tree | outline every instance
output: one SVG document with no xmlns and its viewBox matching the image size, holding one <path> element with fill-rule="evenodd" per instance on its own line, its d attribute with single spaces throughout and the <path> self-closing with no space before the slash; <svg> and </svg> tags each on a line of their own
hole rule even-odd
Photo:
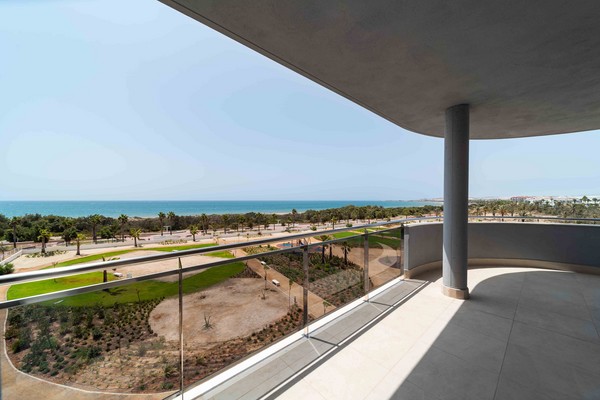
<svg viewBox="0 0 600 400">
<path fill-rule="evenodd" d="M 85 234 L 81 233 L 77 233 L 75 239 L 77 248 L 76 255 L 80 256 L 80 248 L 81 242 L 87 238 Z"/>
<path fill-rule="evenodd" d="M 337 217 L 332 217 L 331 219 L 332 225 L 332 229 L 335 229 L 335 225 L 338 220 Z"/>
<path fill-rule="evenodd" d="M 348 254 L 351 250 L 351 248 L 348 243 L 346 241 L 342 243 L 342 249 L 344 253 L 344 261 L 346 266 L 348 266 L 348 257 L 347 259 Z"/>
<path fill-rule="evenodd" d="M 104 226 L 100 228 L 99 233 L 100 237 L 104 239 L 112 239 L 115 237 L 116 229 L 117 227 L 113 225 L 114 226 Z"/>
<path fill-rule="evenodd" d="M 294 208 L 291 213 L 292 213 L 292 227 L 296 227 L 295 226 L 296 217 L 298 213 L 296 209 Z"/>
<path fill-rule="evenodd" d="M 321 235 L 316 238 L 322 242 L 324 242 L 330 240 L 331 240 L 331 236 L 327 235 Z M 322 247 L 322 263 L 325 264 L 325 251 L 326 247 L 328 247 L 327 245 L 323 244 Z"/>
<path fill-rule="evenodd" d="M 0 251 L 2 254 L 2 259 L 1 257 L 2 261 L 4 259 L 4 255 L 7 250 L 8 252 L 8 247 L 3 245 L 0 245 Z"/>
<path fill-rule="evenodd" d="M 203 213 L 200 217 L 201 225 L 203 231 L 205 235 L 207 234 L 208 226 L 208 219 L 207 215 Z"/>
<path fill-rule="evenodd" d="M 134 228 L 130 229 L 130 234 L 134 239 L 134 247 L 138 247 L 137 241 L 139 240 L 142 230 L 139 228 Z"/>
<path fill-rule="evenodd" d="M 190 233 L 193 237 L 193 241 L 195 242 L 196 241 L 195 236 L 196 238 L 196 234 L 198 234 L 199 230 L 197 225 L 191 225 L 189 228 Z"/>
<path fill-rule="evenodd" d="M 224 234 L 227 234 L 227 230 L 229 226 L 230 221 L 230 217 L 228 214 L 224 214 L 222 217 L 223 226 L 224 230 Z"/>
<path fill-rule="evenodd" d="M 13 248 L 15 248 L 16 250 L 17 236 L 17 228 L 19 225 L 21 221 L 22 220 L 18 217 L 12 217 L 11 221 L 10 222 L 10 226 L 12 230 L 13 242 Z"/>
<path fill-rule="evenodd" d="M 166 217 L 167 216 L 163 213 L 165 212 L 159 212 L 158 215 L 159 222 L 160 224 L 161 236 L 163 236 L 164 230 L 164 221 Z"/>
<path fill-rule="evenodd" d="M 65 242 L 68 246 L 72 240 L 76 238 L 77 234 L 77 230 L 73 227 L 69 227 L 63 231 L 62 237 L 65 241 Z"/>
<path fill-rule="evenodd" d="M 118 218 L 118 220 L 120 225 L 121 235 L 121 240 L 124 241 L 124 231 L 125 227 L 128 222 L 128 216 L 124 214 L 121 214 Z"/>
<path fill-rule="evenodd" d="M 97 243 L 97 227 L 101 222 L 103 217 L 97 214 L 94 214 L 89 217 L 89 221 L 92 229 L 92 238 L 94 243 Z"/>
<path fill-rule="evenodd" d="M 39 233 L 38 239 L 42 242 L 42 254 L 45 254 L 46 252 L 46 244 L 49 239 L 50 239 L 51 235 L 51 233 L 46 229 L 41 229 Z"/>
<path fill-rule="evenodd" d="M 175 223 L 176 215 L 173 211 L 169 211 L 171 212 L 168 212 L 167 216 L 169 220 L 171 225 L 170 228 L 170 234 L 172 235 L 173 228 Z"/>
</svg>

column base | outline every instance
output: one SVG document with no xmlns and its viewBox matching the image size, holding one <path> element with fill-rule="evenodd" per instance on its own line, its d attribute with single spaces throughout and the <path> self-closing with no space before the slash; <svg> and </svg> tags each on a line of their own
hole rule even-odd
<svg viewBox="0 0 600 400">
<path fill-rule="evenodd" d="M 465 300 L 469 299 L 469 290 L 468 288 L 464 289 L 459 289 L 448 287 L 444 285 L 442 285 L 442 292 L 444 295 L 452 298 Z"/>
</svg>

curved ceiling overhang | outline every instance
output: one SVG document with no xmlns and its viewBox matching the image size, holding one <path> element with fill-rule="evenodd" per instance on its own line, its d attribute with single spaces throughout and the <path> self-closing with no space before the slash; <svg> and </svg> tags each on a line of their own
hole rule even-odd
<svg viewBox="0 0 600 400">
<path fill-rule="evenodd" d="M 342 1 L 305 0 L 160 0 L 176 9 L 408 130 L 431 136 L 443 137 L 445 108 L 466 102 L 471 105 L 471 138 L 476 139 L 511 138 L 576 132 L 600 128 L 600 5 L 597 1 L 521 0 L 486 1 L 476 0 L 402 0 Z"/>
</svg>

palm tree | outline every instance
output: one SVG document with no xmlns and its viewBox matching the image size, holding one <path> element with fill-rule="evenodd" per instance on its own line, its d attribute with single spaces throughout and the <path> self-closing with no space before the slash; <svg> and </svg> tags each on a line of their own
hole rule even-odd
<svg viewBox="0 0 600 400">
<path fill-rule="evenodd" d="M 134 247 L 138 247 L 137 242 L 139 240 L 142 230 L 139 228 L 134 228 L 130 229 L 130 234 L 134 239 Z"/>
<path fill-rule="evenodd" d="M 322 242 L 324 242 L 328 240 L 331 240 L 331 236 L 327 235 L 321 235 L 316 238 Z M 329 246 L 325 245 L 322 245 L 322 263 L 325 264 L 325 248 Z"/>
<path fill-rule="evenodd" d="M 76 243 L 77 248 L 76 255 L 80 256 L 80 248 L 81 242 L 87 238 L 85 234 L 81 233 L 77 233 L 75 237 Z"/>
<path fill-rule="evenodd" d="M 344 261 L 346 266 L 348 266 L 348 257 L 347 259 L 348 254 L 351 250 L 350 246 L 348 244 L 346 241 L 342 243 L 342 249 L 344 253 Z"/>
<path fill-rule="evenodd" d="M 92 236 L 94 243 L 97 243 L 97 227 L 101 222 L 103 217 L 97 214 L 96 214 L 89 216 L 89 220 L 92 228 Z"/>
<path fill-rule="evenodd" d="M 227 234 L 227 230 L 229 226 L 230 221 L 230 217 L 228 214 L 224 214 L 222 217 L 224 232 L 224 234 Z"/>
<path fill-rule="evenodd" d="M 171 212 L 168 212 L 167 216 L 171 224 L 170 230 L 170 234 L 172 235 L 173 227 L 175 222 L 176 215 L 173 211 L 169 211 Z"/>
<path fill-rule="evenodd" d="M 292 227 L 295 227 L 295 223 L 296 217 L 298 213 L 296 209 L 294 208 L 291 213 L 292 215 Z"/>
<path fill-rule="evenodd" d="M 16 250 L 17 236 L 17 228 L 20 223 L 20 220 L 22 220 L 18 217 L 12 217 L 11 222 L 10 220 L 10 225 L 12 229 L 13 243 L 13 248 L 15 248 Z"/>
<path fill-rule="evenodd" d="M 202 229 L 205 235 L 206 233 L 207 235 L 208 225 L 208 219 L 207 215 L 203 213 L 204 214 L 201 214 L 200 218 Z"/>
<path fill-rule="evenodd" d="M 191 225 L 189 228 L 190 233 L 193 237 L 193 241 L 195 242 L 196 241 L 195 237 L 197 233 L 198 235 L 199 230 L 197 225 Z"/>
<path fill-rule="evenodd" d="M 331 219 L 332 223 L 332 229 L 335 229 L 335 225 L 338 220 L 336 217 L 332 217 Z M 370 221 L 369 222 L 370 224 Z"/>
<path fill-rule="evenodd" d="M 121 226 L 120 228 L 121 230 L 122 241 L 124 241 L 124 232 L 125 226 L 128 222 L 128 216 L 124 214 L 121 214 L 118 218 L 118 220 Z"/>
<path fill-rule="evenodd" d="M 272 214 L 269 219 L 269 221 L 273 226 L 273 230 L 275 230 L 278 222 L 278 218 L 276 214 Z"/>
<path fill-rule="evenodd" d="M 0 260 L 3 260 L 4 259 L 4 255 L 7 250 L 8 252 L 8 247 L 4 246 L 5 245 L 0 245 L 0 251 L 2 254 L 2 258 Z"/>
<path fill-rule="evenodd" d="M 165 212 L 159 212 L 158 215 L 159 222 L 160 224 L 161 236 L 163 236 L 164 230 L 164 221 L 166 217 L 167 216 L 163 213 Z"/>
<path fill-rule="evenodd" d="M 42 244 L 42 249 L 41 253 L 44 254 L 46 253 L 46 244 L 49 239 L 50 239 L 51 235 L 51 233 L 46 229 L 40 229 L 38 239 L 41 240 Z"/>
</svg>

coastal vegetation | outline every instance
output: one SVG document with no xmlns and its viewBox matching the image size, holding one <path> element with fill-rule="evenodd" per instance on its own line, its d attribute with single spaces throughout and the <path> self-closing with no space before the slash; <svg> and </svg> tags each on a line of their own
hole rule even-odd
<svg viewBox="0 0 600 400">
<path fill-rule="evenodd" d="M 138 228 L 142 232 L 160 232 L 164 235 L 165 223 L 169 223 L 169 235 L 176 231 L 193 227 L 197 234 L 204 234 L 233 231 L 243 234 L 249 229 L 268 230 L 278 226 L 286 226 L 293 230 L 298 223 L 308 223 L 312 226 L 318 227 L 328 223 L 336 225 L 342 221 L 346 224 L 359 220 L 368 223 L 375 219 L 388 219 L 412 216 L 430 215 L 442 211 L 440 206 L 385 208 L 378 206 L 347 206 L 340 208 L 300 212 L 293 210 L 287 214 L 266 214 L 253 212 L 242 214 L 236 214 L 183 216 L 177 215 L 173 212 L 160 213 L 154 218 L 137 218 L 123 214 L 116 218 L 101 216 L 96 214 L 85 217 L 76 218 L 51 215 L 29 214 L 19 217 L 8 218 L 0 213 L 0 238 L 12 243 L 15 247 L 17 242 L 42 242 L 42 233 L 47 232 L 53 237 L 61 237 L 67 244 L 76 239 L 78 233 L 84 233 L 95 242 L 100 238 L 107 240 L 122 240 L 127 232 Z"/>
</svg>

